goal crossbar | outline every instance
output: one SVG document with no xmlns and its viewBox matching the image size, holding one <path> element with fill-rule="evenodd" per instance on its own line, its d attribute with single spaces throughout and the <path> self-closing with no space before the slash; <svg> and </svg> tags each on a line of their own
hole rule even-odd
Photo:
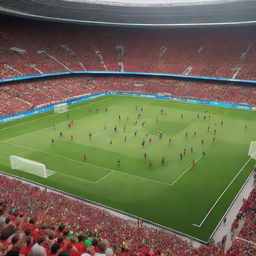
<svg viewBox="0 0 256 256">
<path fill-rule="evenodd" d="M 256 141 L 251 141 L 248 154 L 252 159 L 256 160 Z"/>
<path fill-rule="evenodd" d="M 12 155 L 11 154 L 10 159 L 11 168 L 17 170 L 25 172 L 38 176 L 45 178 L 46 178 L 54 174 L 55 172 L 46 168 L 46 166 L 42 163 L 38 162 L 28 159 L 17 156 Z"/>
<path fill-rule="evenodd" d="M 68 111 L 68 107 L 67 103 L 63 103 L 59 104 L 56 104 L 54 107 L 54 112 L 56 113 L 60 113 L 67 112 Z"/>
</svg>

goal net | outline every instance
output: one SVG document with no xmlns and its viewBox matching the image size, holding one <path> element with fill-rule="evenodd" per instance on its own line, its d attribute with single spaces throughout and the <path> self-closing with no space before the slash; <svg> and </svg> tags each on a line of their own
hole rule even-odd
<svg viewBox="0 0 256 256">
<path fill-rule="evenodd" d="M 56 113 L 60 113 L 67 112 L 68 111 L 68 107 L 67 103 L 61 103 L 63 104 L 58 104 L 54 106 L 54 112 Z"/>
<path fill-rule="evenodd" d="M 251 158 L 256 160 L 256 141 L 251 141 L 251 142 L 248 155 L 252 157 Z"/>
<path fill-rule="evenodd" d="M 35 175 L 45 178 L 46 178 L 55 173 L 54 171 L 46 169 L 46 166 L 43 164 L 35 161 L 20 157 L 11 155 L 10 158 L 11 168 L 13 169 L 22 171 Z"/>
</svg>

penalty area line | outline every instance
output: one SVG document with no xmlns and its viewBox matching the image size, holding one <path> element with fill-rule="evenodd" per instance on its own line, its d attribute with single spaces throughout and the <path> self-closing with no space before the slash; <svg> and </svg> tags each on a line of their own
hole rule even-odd
<svg viewBox="0 0 256 256">
<path fill-rule="evenodd" d="M 91 183 L 96 184 L 101 181 L 106 177 L 110 175 L 112 172 L 111 170 L 110 172 L 106 174 L 98 180 L 94 181 L 93 181 L 83 178 L 72 175 L 71 175 L 64 173 L 56 171 L 54 172 L 59 173 L 57 174 L 61 175 L 73 178 L 74 179 L 85 181 Z"/>
<path fill-rule="evenodd" d="M 18 144 L 10 142 L 6 140 L 7 141 L 1 141 L 3 142 L 12 145 L 30 150 L 39 152 L 54 156 L 64 159 L 68 160 L 82 164 L 90 166 L 95 167 L 109 171 L 108 173 L 98 180 L 94 182 L 93 181 L 89 181 L 90 182 L 95 183 L 99 182 L 104 178 L 108 176 L 113 173 L 118 173 L 124 175 L 130 176 L 135 178 L 139 178 L 148 181 L 161 184 L 164 185 L 170 186 L 170 184 L 156 180 L 149 179 L 144 177 L 128 173 L 127 173 L 113 169 L 105 168 L 105 167 L 92 164 L 80 161 L 73 159 L 57 154 L 45 151 L 44 151 L 30 147 L 25 146 Z M 82 179 L 83 178 L 81 178 L 74 176 L 57 172 L 58 173 L 65 175 L 74 177 L 80 179 Z M 87 181 L 86 179 L 83 179 Z"/>
<path fill-rule="evenodd" d="M 170 185 L 173 185 L 184 175 L 193 167 L 193 164 L 192 164 L 182 173 L 180 173 L 182 174 L 178 176 Z M 195 163 L 201 159 L 202 155 L 200 155 L 195 161 Z"/>
<path fill-rule="evenodd" d="M 233 179 L 231 181 L 229 184 L 221 194 L 210 209 L 207 213 L 205 217 L 203 219 L 200 224 L 192 224 L 193 226 L 198 227 L 200 228 L 203 224 L 212 211 L 215 207 L 224 194 L 232 184 L 239 175 L 243 170 L 249 162 L 251 159 L 251 157 L 250 157 L 243 166 Z"/>
</svg>

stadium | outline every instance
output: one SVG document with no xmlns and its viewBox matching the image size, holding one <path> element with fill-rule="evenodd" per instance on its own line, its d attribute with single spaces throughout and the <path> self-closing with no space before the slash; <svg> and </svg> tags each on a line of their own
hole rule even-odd
<svg viewBox="0 0 256 256">
<path fill-rule="evenodd" d="M 256 2 L 248 0 L 24 0 L 0 1 L 0 206 L 0 256 L 103 256 L 240 255 L 256 255 L 256 136 Z"/>
</svg>

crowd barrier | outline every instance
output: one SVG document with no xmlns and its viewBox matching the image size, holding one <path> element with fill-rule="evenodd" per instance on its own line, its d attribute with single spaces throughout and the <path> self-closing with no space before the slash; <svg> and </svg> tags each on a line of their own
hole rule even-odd
<svg viewBox="0 0 256 256">
<path fill-rule="evenodd" d="M 162 99 L 175 101 L 191 103 L 209 105 L 220 107 L 224 107 L 229 108 L 245 110 L 256 111 L 256 106 L 247 105 L 230 103 L 205 100 L 185 98 L 168 96 L 142 93 L 125 92 L 121 92 L 109 91 L 110 92 L 105 92 L 94 94 L 88 95 L 88 96 L 66 101 L 68 105 L 70 105 L 89 100 L 107 95 L 118 95 L 138 97 L 157 99 Z M 3 117 L 0 117 L 0 123 L 4 123 L 18 119 L 38 114 L 53 110 L 56 104 L 53 104 L 48 106 L 28 111 L 25 112 L 12 115 Z"/>
<path fill-rule="evenodd" d="M 0 79 L 0 83 L 12 82 L 26 80 L 37 79 L 51 77 L 69 75 L 77 75 L 81 74 L 96 75 L 106 75 L 127 76 L 143 76 L 168 78 L 185 79 L 198 80 L 216 82 L 240 83 L 241 83 L 253 85 L 256 85 L 256 80 L 236 79 L 217 77 L 195 76 L 184 75 L 176 74 L 154 73 L 144 72 L 130 72 L 122 71 L 124 72 L 116 71 L 67 71 L 65 72 L 51 73 L 34 75 L 9 78 L 4 78 Z"/>
</svg>

